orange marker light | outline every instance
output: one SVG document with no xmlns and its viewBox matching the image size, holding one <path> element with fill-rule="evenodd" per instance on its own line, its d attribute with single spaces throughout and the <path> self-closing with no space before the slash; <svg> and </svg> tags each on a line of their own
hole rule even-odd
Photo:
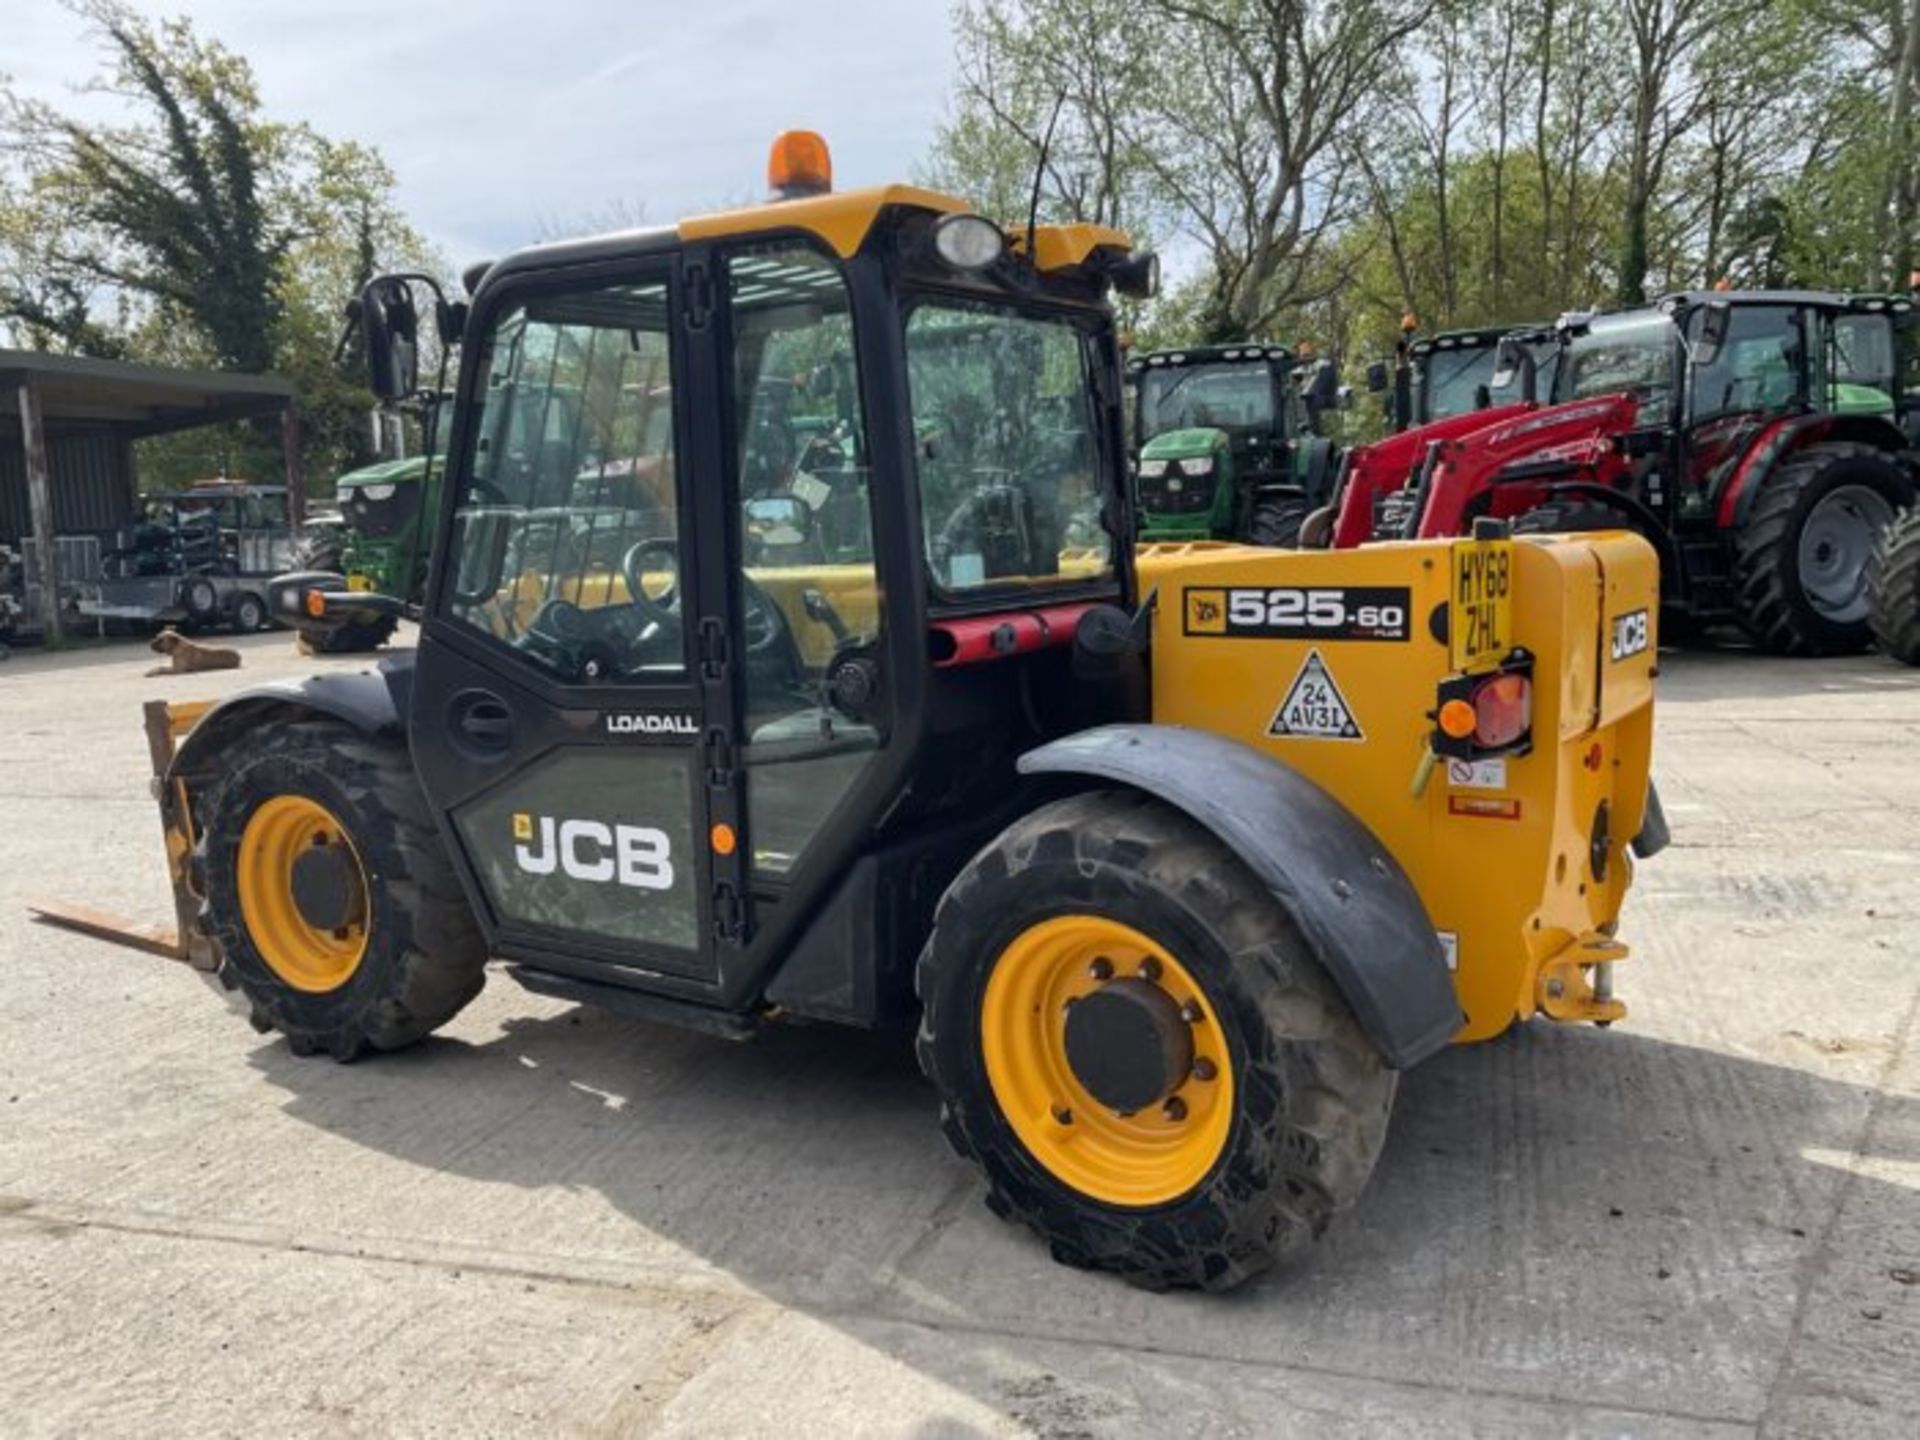
<svg viewBox="0 0 1920 1440">
<path fill-rule="evenodd" d="M 1413 311 L 1406 311 L 1402 316 L 1400 326 L 1403 333 L 1411 333 L 1418 329 L 1418 317 Z"/>
<path fill-rule="evenodd" d="M 323 593 L 318 590 L 309 590 L 306 594 L 304 600 L 304 607 L 309 615 L 315 618 L 325 617 L 326 609 L 326 601 Z"/>
<path fill-rule="evenodd" d="M 1451 699 L 1440 708 L 1438 715 L 1439 726 L 1443 733 L 1454 739 L 1466 739 L 1474 734 L 1479 725 L 1479 717 L 1473 705 L 1464 699 Z"/>
<path fill-rule="evenodd" d="M 824 138 L 812 131 L 794 130 L 781 133 L 773 142 L 768 163 L 769 187 L 781 198 L 795 198 L 829 193 L 832 188 L 832 170 L 830 154 Z"/>
<path fill-rule="evenodd" d="M 737 835 L 733 827 L 723 821 L 711 826 L 710 841 L 712 850 L 718 855 L 727 856 L 733 854 L 737 846 Z"/>
</svg>

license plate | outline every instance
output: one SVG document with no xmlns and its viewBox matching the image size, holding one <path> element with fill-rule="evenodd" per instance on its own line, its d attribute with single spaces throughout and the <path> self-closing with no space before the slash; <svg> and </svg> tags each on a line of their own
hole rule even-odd
<svg viewBox="0 0 1920 1440">
<path fill-rule="evenodd" d="M 355 573 L 347 576 L 347 587 L 349 591 L 362 592 L 373 592 L 376 587 L 372 578 L 366 575 Z"/>
<path fill-rule="evenodd" d="M 1513 647 L 1512 608 L 1513 541 L 1508 540 L 1463 541 L 1452 546 L 1452 589 L 1449 631 L 1451 662 L 1456 671 L 1484 669 L 1503 660 Z"/>
</svg>

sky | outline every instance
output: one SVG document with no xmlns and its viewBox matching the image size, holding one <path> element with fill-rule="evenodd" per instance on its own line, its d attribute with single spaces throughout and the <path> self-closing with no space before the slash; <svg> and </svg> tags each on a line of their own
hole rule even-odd
<svg viewBox="0 0 1920 1440">
<path fill-rule="evenodd" d="M 141 11 L 190 15 L 200 30 L 250 59 L 270 117 L 306 121 L 328 137 L 377 146 L 398 177 L 399 205 L 425 237 L 458 266 L 616 214 L 658 223 L 764 194 L 767 145 L 784 128 L 812 128 L 827 136 L 840 188 L 908 179 L 931 144 L 948 92 L 952 63 L 945 0 L 458 0 L 162 0 L 136 0 Z M 81 107 L 99 103 L 72 90 L 99 72 L 99 42 L 56 0 L 2 0 L 0 68 L 22 93 Z"/>
</svg>

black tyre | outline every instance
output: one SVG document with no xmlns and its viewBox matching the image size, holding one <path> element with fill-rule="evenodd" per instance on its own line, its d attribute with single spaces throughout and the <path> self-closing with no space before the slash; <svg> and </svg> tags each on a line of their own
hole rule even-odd
<svg viewBox="0 0 1920 1440">
<path fill-rule="evenodd" d="M 296 537 L 293 544 L 289 567 L 294 571 L 316 570 L 340 573 L 343 568 L 343 551 L 339 540 L 329 535 L 309 531 Z"/>
<path fill-rule="evenodd" d="M 324 631 L 302 631 L 302 641 L 312 654 L 355 654 L 373 651 L 389 642 L 397 630 L 398 620 L 391 616 L 383 616 L 369 622 L 351 624 Z M 309 532 L 295 540 L 291 566 L 295 570 L 317 570 L 341 573 L 344 562 L 342 546 L 334 537 Z"/>
<path fill-rule="evenodd" d="M 1848 654 L 1866 648 L 1872 641 L 1866 573 L 1871 551 L 1899 508 L 1913 501 L 1912 481 L 1890 456 L 1867 445 L 1837 442 L 1810 445 L 1781 463 L 1764 481 L 1734 542 L 1734 570 L 1741 623 L 1759 645 L 1779 655 Z"/>
<path fill-rule="evenodd" d="M 265 626 L 267 612 L 264 602 L 260 597 L 250 592 L 241 592 L 235 598 L 231 612 L 232 625 L 236 632 L 242 634 L 253 634 Z"/>
<path fill-rule="evenodd" d="M 225 777 L 204 811 L 194 859 L 203 896 L 200 926 L 219 951 L 221 982 L 246 994 L 256 1029 L 281 1031 L 299 1056 L 323 1051 L 342 1061 L 411 1044 L 453 1017 L 483 986 L 486 951 L 402 745 L 371 740 L 339 721 L 265 722 L 236 740 L 225 758 Z"/>
<path fill-rule="evenodd" d="M 190 578 L 182 583 L 179 593 L 180 602 L 190 624 L 196 627 L 203 627 L 214 622 L 218 618 L 219 604 L 219 590 L 210 579 L 203 576 Z"/>
<path fill-rule="evenodd" d="M 309 651 L 316 654 L 351 654 L 372 651 L 389 642 L 397 630 L 398 620 L 391 616 L 382 616 L 368 622 L 347 624 L 333 629 L 304 631 L 302 637 Z"/>
<path fill-rule="evenodd" d="M 1307 945 L 1269 892 L 1216 837 L 1182 814 L 1134 791 L 1099 791 L 1051 803 L 1018 822 L 973 860 L 944 895 L 915 976 L 924 1011 L 917 1046 L 921 1066 L 942 1093 L 942 1127 L 956 1150 L 986 1172 L 989 1208 L 1040 1233 L 1060 1262 L 1116 1272 L 1143 1286 L 1224 1289 L 1305 1248 L 1364 1188 L 1384 1140 L 1396 1081 Z"/>
<path fill-rule="evenodd" d="M 1304 498 L 1292 496 L 1265 496 L 1256 499 L 1249 516 L 1247 542 L 1255 545 L 1274 548 L 1299 548 L 1302 527 L 1312 509 Z"/>
<path fill-rule="evenodd" d="M 1873 638 L 1884 653 L 1908 665 L 1920 666 L 1920 507 L 1908 510 L 1885 532 L 1870 561 L 1867 578 Z"/>
</svg>

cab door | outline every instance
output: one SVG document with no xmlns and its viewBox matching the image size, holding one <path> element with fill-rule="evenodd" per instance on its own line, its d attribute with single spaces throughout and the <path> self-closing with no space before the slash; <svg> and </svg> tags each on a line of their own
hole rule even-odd
<svg viewBox="0 0 1920 1440">
<path fill-rule="evenodd" d="M 714 414 L 712 349 L 703 313 L 688 313 L 682 260 L 673 256 L 504 277 L 483 289 L 463 363 L 462 396 L 410 712 L 415 763 L 497 955 L 595 980 L 648 982 L 697 994 L 713 987 L 725 949 L 739 940 L 740 859 L 716 834 L 737 823 L 727 636 L 732 632 L 715 435 L 692 417 Z"/>
</svg>

